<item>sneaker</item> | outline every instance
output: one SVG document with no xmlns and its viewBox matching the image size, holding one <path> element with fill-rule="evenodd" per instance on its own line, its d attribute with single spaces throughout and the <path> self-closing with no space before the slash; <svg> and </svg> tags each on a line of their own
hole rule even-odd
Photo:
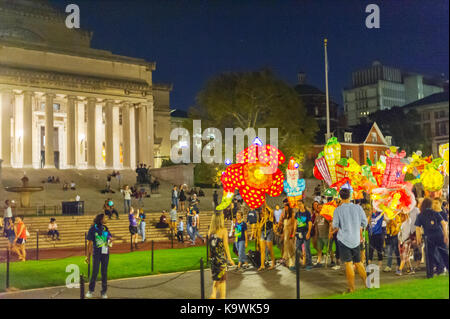
<svg viewBox="0 0 450 319">
<path fill-rule="evenodd" d="M 338 265 L 336 265 L 331 268 L 334 270 L 340 270 L 341 267 Z"/>
<path fill-rule="evenodd" d="M 85 295 L 86 296 L 84 297 L 89 299 L 93 297 L 93 296 L 92 292 L 88 291 Z"/>
<path fill-rule="evenodd" d="M 398 276 L 402 276 L 402 271 L 398 270 L 394 273 Z"/>
<path fill-rule="evenodd" d="M 409 273 L 410 274 L 415 274 L 415 271 L 413 267 Z"/>
<path fill-rule="evenodd" d="M 309 265 L 305 267 L 305 270 L 308 271 L 312 270 L 313 267 Z"/>
<path fill-rule="evenodd" d="M 108 297 L 106 293 L 104 294 L 102 294 L 101 297 L 103 299 L 108 299 Z"/>
<path fill-rule="evenodd" d="M 390 272 L 392 270 L 391 267 L 386 266 L 384 270 L 384 272 Z"/>
<path fill-rule="evenodd" d="M 336 265 L 334 261 L 333 260 L 330 264 L 330 267 L 334 267 Z"/>
</svg>

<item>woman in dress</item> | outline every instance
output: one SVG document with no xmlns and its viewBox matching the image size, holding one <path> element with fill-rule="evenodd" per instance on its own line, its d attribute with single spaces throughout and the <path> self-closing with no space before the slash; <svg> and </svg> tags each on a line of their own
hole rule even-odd
<svg viewBox="0 0 450 319">
<path fill-rule="evenodd" d="M 273 210 L 269 208 L 266 204 L 263 204 L 263 207 L 261 215 L 260 227 L 259 228 L 261 232 L 260 239 L 261 266 L 258 270 L 260 271 L 265 269 L 266 247 L 267 247 L 270 253 L 272 264 L 269 269 L 275 269 L 275 260 L 273 248 L 274 230 L 274 225 Z"/>
<path fill-rule="evenodd" d="M 211 271 L 213 283 L 212 291 L 210 299 L 216 299 L 217 295 L 218 291 L 221 299 L 225 299 L 226 293 L 226 281 L 227 261 L 234 267 L 234 262 L 231 258 L 228 241 L 228 233 L 225 227 L 223 212 L 217 211 L 212 215 L 210 228 L 208 233 L 209 237 L 210 257 Z"/>
<path fill-rule="evenodd" d="M 294 209 L 289 207 L 286 213 L 284 214 L 282 222 L 283 222 L 283 260 L 285 261 L 285 265 L 291 270 L 295 270 L 295 229 L 296 223 Z"/>
</svg>

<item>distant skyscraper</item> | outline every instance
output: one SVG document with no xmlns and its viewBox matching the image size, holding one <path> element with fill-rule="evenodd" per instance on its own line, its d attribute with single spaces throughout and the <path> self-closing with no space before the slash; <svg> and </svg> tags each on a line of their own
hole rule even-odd
<svg viewBox="0 0 450 319">
<path fill-rule="evenodd" d="M 435 93 L 443 92 L 443 79 L 430 77 L 420 74 L 403 71 L 397 68 L 385 66 L 376 60 L 371 67 L 358 70 L 352 73 L 352 86 L 343 90 L 344 112 L 347 118 L 348 125 L 356 125 L 360 123 L 360 119 L 366 117 L 370 114 L 380 110 L 389 109 L 395 106 L 401 106 L 418 100 Z"/>
</svg>

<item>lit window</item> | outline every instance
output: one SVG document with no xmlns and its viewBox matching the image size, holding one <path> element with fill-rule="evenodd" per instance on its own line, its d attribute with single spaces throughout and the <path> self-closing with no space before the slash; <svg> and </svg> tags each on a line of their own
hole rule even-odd
<svg viewBox="0 0 450 319">
<path fill-rule="evenodd" d="M 377 143 L 377 134 L 373 132 L 372 134 L 371 132 L 371 139 L 372 143 Z"/>
<path fill-rule="evenodd" d="M 385 139 L 388 146 L 391 146 L 392 144 L 392 136 L 386 136 Z"/>
<path fill-rule="evenodd" d="M 353 157 L 352 154 L 352 150 L 346 150 L 346 157 L 348 158 L 352 158 Z"/>
<path fill-rule="evenodd" d="M 351 143 L 352 141 L 352 133 L 350 132 L 345 132 L 344 135 L 344 141 L 347 143 Z"/>
</svg>

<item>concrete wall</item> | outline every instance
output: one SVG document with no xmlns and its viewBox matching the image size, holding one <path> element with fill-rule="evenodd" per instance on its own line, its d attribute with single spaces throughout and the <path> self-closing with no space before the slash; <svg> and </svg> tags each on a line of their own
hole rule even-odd
<svg viewBox="0 0 450 319">
<path fill-rule="evenodd" d="M 166 181 L 178 186 L 182 184 L 185 184 L 192 187 L 194 184 L 194 164 L 189 164 L 187 165 L 175 165 L 171 166 L 152 169 L 150 170 L 152 177 L 158 177 L 158 179 Z"/>
</svg>

